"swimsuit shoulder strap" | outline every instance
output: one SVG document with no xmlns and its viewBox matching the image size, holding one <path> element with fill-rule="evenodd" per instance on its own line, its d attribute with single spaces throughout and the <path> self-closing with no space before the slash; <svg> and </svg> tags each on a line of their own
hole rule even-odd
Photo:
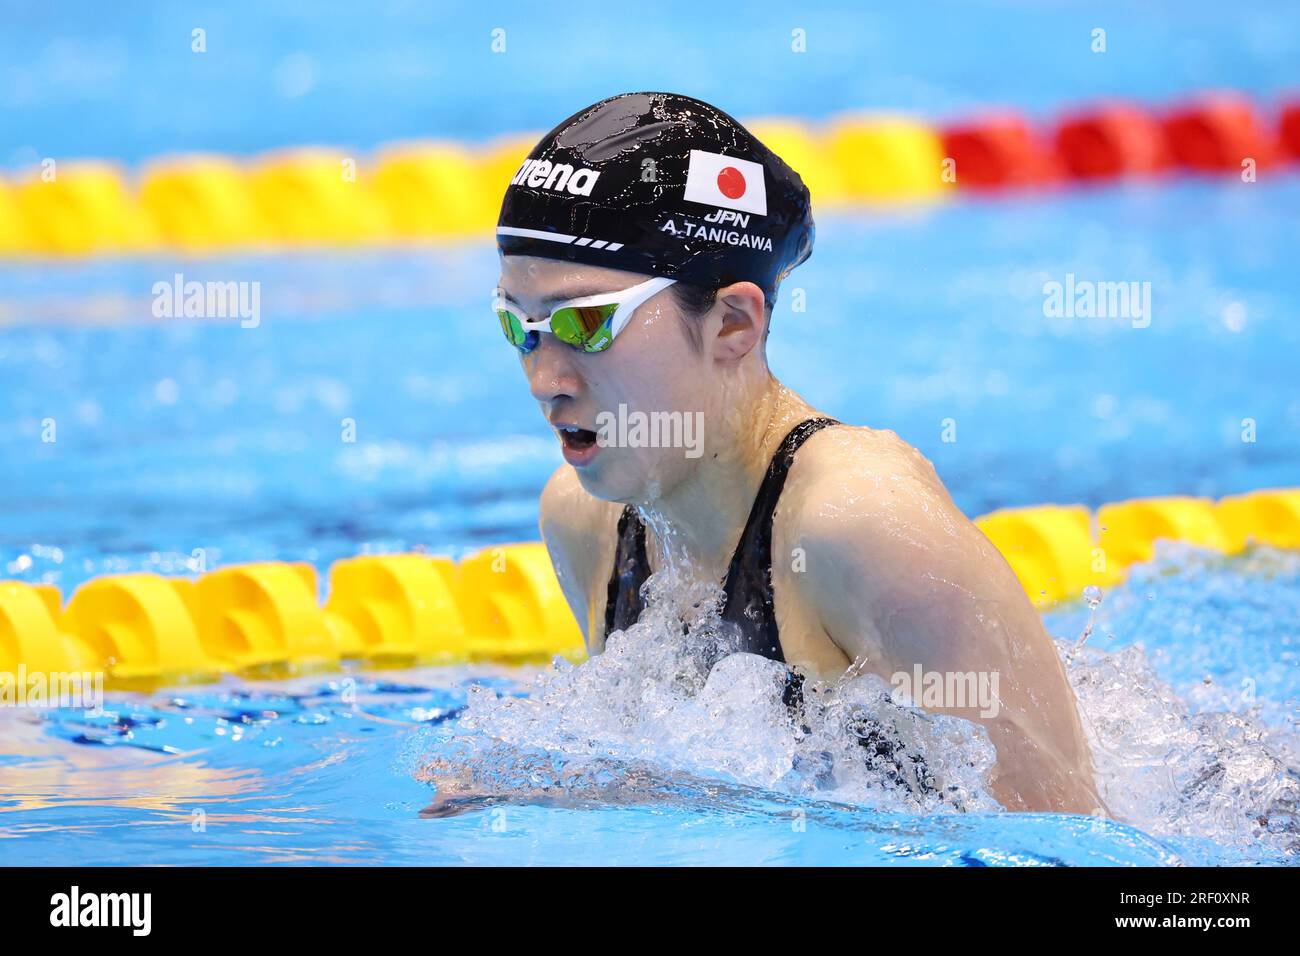
<svg viewBox="0 0 1300 956">
<path fill-rule="evenodd" d="M 646 548 L 645 526 L 632 506 L 625 506 L 618 524 L 616 549 L 612 573 L 608 584 L 605 620 L 605 635 L 628 628 L 639 619 L 642 609 L 640 589 L 650 572 Z"/>
<path fill-rule="evenodd" d="M 784 662 L 778 635 L 771 582 L 771 542 L 774 513 L 796 452 L 810 436 L 823 428 L 840 423 L 836 419 L 822 417 L 805 420 L 790 431 L 775 452 L 759 488 L 724 581 L 726 600 L 721 618 L 738 624 L 744 637 L 743 649 Z M 646 547 L 645 527 L 633 506 L 625 506 L 618 524 L 615 557 L 608 585 L 605 615 L 605 635 L 634 625 L 643 610 L 640 589 L 650 573 Z"/>
<path fill-rule="evenodd" d="M 726 596 L 722 619 L 738 624 L 744 637 L 743 650 L 784 662 L 777 629 L 771 578 L 773 521 L 776 508 L 796 452 L 808 438 L 825 427 L 840 424 L 837 419 L 818 417 L 803 421 L 789 432 L 773 456 L 756 496 L 747 522 L 734 553 L 724 585 Z"/>
</svg>

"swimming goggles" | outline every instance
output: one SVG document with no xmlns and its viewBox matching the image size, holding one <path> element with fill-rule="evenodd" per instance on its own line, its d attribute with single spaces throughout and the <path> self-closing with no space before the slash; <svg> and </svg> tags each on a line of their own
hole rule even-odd
<svg viewBox="0 0 1300 956">
<path fill-rule="evenodd" d="M 576 298 L 557 304 L 546 319 L 531 319 L 497 287 L 494 291 L 493 306 L 507 339 L 522 352 L 528 353 L 538 345 L 540 331 L 549 331 L 561 342 L 587 353 L 603 352 L 628 323 L 638 306 L 676 281 L 672 278 L 655 277 L 625 289 Z"/>
</svg>

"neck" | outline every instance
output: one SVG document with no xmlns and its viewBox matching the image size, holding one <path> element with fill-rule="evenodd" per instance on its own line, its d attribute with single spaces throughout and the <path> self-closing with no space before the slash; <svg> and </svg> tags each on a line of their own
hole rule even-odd
<svg viewBox="0 0 1300 956">
<path fill-rule="evenodd" d="M 750 513 L 755 497 L 777 447 L 796 424 L 818 412 L 768 374 L 742 401 L 730 400 L 711 417 L 719 435 L 705 444 L 705 453 L 689 476 L 665 494 L 640 507 L 647 525 L 649 552 L 657 565 L 690 566 L 705 580 L 721 581 Z"/>
</svg>

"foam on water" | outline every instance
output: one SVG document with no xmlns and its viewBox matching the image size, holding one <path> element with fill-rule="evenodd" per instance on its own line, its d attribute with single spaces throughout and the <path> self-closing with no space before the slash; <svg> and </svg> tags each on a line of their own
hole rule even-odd
<svg viewBox="0 0 1300 956">
<path fill-rule="evenodd" d="M 1136 567 L 1109 607 L 1088 614 L 1085 639 L 1099 626 L 1110 629 L 1100 641 L 1110 649 L 1058 640 L 1089 738 L 1101 791 L 1114 815 L 1155 835 L 1208 839 L 1248 859 L 1252 851 L 1269 849 L 1292 856 L 1300 853 L 1300 764 L 1297 760 L 1295 610 L 1300 591 L 1300 555 L 1258 547 L 1236 558 L 1162 541 L 1152 562 Z M 1155 664 L 1188 682 L 1181 694 L 1158 675 Z M 1135 631 L 1140 641 L 1121 647 L 1123 629 Z"/>
<path fill-rule="evenodd" d="M 538 675 L 527 697 L 501 696 L 486 688 L 473 694 L 455 732 L 460 749 L 455 759 L 438 759 L 429 772 L 455 788 L 475 788 L 497 782 L 512 753 L 550 753 L 569 773 L 591 761 L 647 762 L 687 774 L 719 778 L 735 783 L 901 811 L 997 808 L 983 789 L 983 779 L 995 756 L 983 729 L 946 716 L 933 716 L 891 702 L 887 684 L 874 675 L 849 676 L 833 685 L 805 688 L 805 722 L 795 722 L 783 701 L 787 667 L 750 653 L 727 653 L 726 646 L 735 639 L 717 613 L 722 589 L 694 584 L 671 566 L 646 581 L 647 608 L 636 625 L 610 635 L 605 652 L 577 665 L 557 661 L 553 670 Z M 556 782 L 532 779 L 540 793 Z M 876 745 L 868 751 L 859 740 L 864 736 Z"/>
<path fill-rule="evenodd" d="M 877 676 L 850 672 L 836 682 L 806 685 L 804 721 L 794 719 L 783 701 L 787 667 L 752 654 L 726 653 L 731 636 L 717 615 L 721 589 L 697 585 L 671 565 L 646 581 L 646 610 L 636 625 L 610 636 L 605 652 L 577 665 L 559 661 L 537 677 L 525 696 L 484 688 L 472 692 L 460 722 L 438 730 L 439 738 L 420 775 L 438 785 L 439 801 L 432 812 L 479 807 L 486 800 L 603 804 L 667 800 L 704 788 L 718 797 L 739 790 L 846 804 L 869 810 L 935 815 L 1002 809 L 987 790 L 995 753 L 982 726 L 955 717 L 932 715 L 892 700 L 889 685 Z M 1286 858 L 1300 852 L 1294 731 L 1261 722 L 1259 708 L 1205 710 L 1184 698 L 1158 677 L 1141 645 L 1108 650 L 1092 645 L 1092 628 L 1114 622 L 1094 594 L 1092 609 L 1060 619 L 1084 628 L 1056 639 L 1088 733 L 1101 792 L 1115 818 L 1181 847 L 1214 844 L 1219 862 Z M 1197 580 L 1196 558 L 1184 550 L 1136 571 L 1113 601 L 1121 610 L 1155 581 Z M 1222 578 L 1229 559 L 1219 557 L 1215 572 Z"/>
</svg>

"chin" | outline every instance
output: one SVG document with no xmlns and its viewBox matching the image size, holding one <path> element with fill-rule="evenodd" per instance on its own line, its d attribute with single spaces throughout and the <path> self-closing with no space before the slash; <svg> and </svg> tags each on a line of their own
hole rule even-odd
<svg viewBox="0 0 1300 956">
<path fill-rule="evenodd" d="M 585 491 L 592 496 L 599 499 L 614 502 L 623 500 L 623 496 L 619 492 L 618 483 L 610 480 L 608 461 L 598 459 L 585 467 L 575 468 L 580 484 Z"/>
<path fill-rule="evenodd" d="M 609 449 L 586 467 L 575 469 L 582 487 L 589 494 L 598 499 L 625 504 L 644 505 L 659 498 L 668 484 L 678 476 L 662 467 L 662 463 L 654 459 L 625 449 L 616 457 L 608 455 Z"/>
<path fill-rule="evenodd" d="M 607 501 L 625 504 L 636 504 L 646 500 L 646 475 L 637 471 L 637 462 L 624 457 L 620 460 L 613 460 L 606 449 L 604 454 L 585 467 L 575 469 L 581 485 L 586 492 L 596 498 Z"/>
</svg>

